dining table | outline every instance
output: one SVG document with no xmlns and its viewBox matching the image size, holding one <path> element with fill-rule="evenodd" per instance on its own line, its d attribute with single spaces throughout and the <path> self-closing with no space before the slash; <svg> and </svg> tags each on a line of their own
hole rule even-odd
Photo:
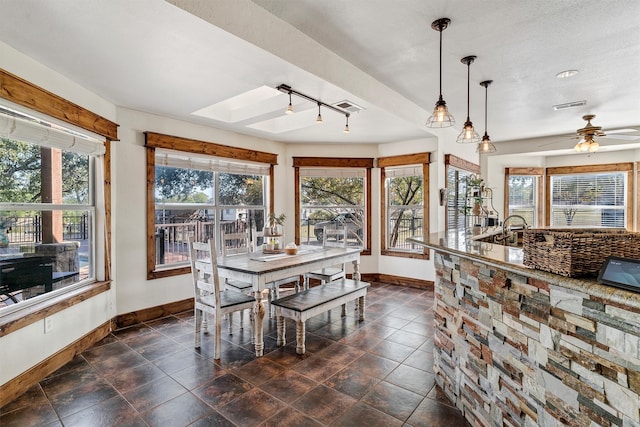
<svg viewBox="0 0 640 427">
<path fill-rule="evenodd" d="M 256 357 L 262 357 L 264 348 L 263 335 L 263 322 L 265 311 L 262 301 L 262 292 L 267 288 L 267 284 L 276 281 L 327 267 L 350 262 L 353 264 L 353 280 L 360 280 L 361 276 L 359 270 L 361 247 L 348 247 L 344 248 L 336 247 L 309 246 L 301 245 L 295 254 L 277 253 L 279 254 L 265 253 L 260 251 L 242 254 L 218 257 L 218 275 L 222 278 L 238 280 L 252 284 L 252 290 L 256 300 L 253 313 L 253 329 Z"/>
</svg>

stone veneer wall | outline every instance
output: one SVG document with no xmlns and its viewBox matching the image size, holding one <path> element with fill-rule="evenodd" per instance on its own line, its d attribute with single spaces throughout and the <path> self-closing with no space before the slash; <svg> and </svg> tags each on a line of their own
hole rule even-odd
<svg viewBox="0 0 640 427">
<path fill-rule="evenodd" d="M 607 288 L 594 285 L 603 290 L 598 297 L 540 280 L 513 273 L 466 258 L 436 251 L 434 361 L 438 384 L 474 426 L 640 426 L 640 305 L 631 306 L 619 302 L 625 298 L 607 298 Z M 629 301 L 638 301 L 637 295 L 628 293 Z"/>
</svg>

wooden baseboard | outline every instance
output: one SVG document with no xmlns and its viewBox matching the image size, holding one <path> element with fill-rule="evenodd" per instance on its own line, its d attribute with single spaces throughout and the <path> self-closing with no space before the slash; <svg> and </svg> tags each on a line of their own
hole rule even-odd
<svg viewBox="0 0 640 427">
<path fill-rule="evenodd" d="M 113 329 L 114 325 L 112 321 L 108 321 L 97 328 L 23 373 L 4 384 L 0 388 L 0 408 L 12 401 L 24 393 L 30 388 L 38 383 L 72 360 L 76 356 L 92 346 L 108 335 Z"/>
<path fill-rule="evenodd" d="M 120 328 L 130 326 L 152 320 L 193 309 L 194 307 L 194 302 L 193 298 L 183 300 L 132 312 L 116 316 L 115 321 L 116 328 Z"/>
</svg>

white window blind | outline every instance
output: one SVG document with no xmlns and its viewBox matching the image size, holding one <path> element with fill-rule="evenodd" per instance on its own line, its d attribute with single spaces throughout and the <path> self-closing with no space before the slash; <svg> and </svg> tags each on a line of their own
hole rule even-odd
<svg viewBox="0 0 640 427">
<path fill-rule="evenodd" d="M 627 174 L 623 172 L 609 172 L 605 173 L 593 173 L 566 175 L 557 175 L 551 176 L 551 225 L 557 227 L 624 227 L 626 223 L 626 207 L 627 203 L 626 196 Z"/>
<path fill-rule="evenodd" d="M 465 218 L 464 214 L 465 204 L 465 194 L 466 188 L 465 186 L 466 178 L 473 173 L 449 166 L 447 173 L 447 230 L 460 230 L 465 228 Z"/>
<path fill-rule="evenodd" d="M 365 178 L 366 174 L 366 170 L 363 168 L 300 168 L 300 177 L 318 177 L 341 178 Z"/>
<path fill-rule="evenodd" d="M 192 169 L 196 170 L 248 175 L 259 175 L 268 176 L 270 171 L 270 166 L 259 163 L 254 163 L 242 162 L 244 163 L 233 162 L 209 156 L 201 156 L 191 153 L 177 152 L 169 150 L 156 149 L 156 166 L 165 166 L 184 169 Z"/>
<path fill-rule="evenodd" d="M 423 176 L 423 167 L 415 165 L 414 166 L 392 167 L 385 167 L 385 176 L 388 178 L 402 177 L 415 176 Z"/>
<path fill-rule="evenodd" d="M 536 219 L 538 186 L 538 176 L 532 175 L 510 175 L 508 184 L 509 186 L 508 192 L 509 196 L 509 208 L 508 215 L 519 215 L 525 218 L 527 224 L 531 225 L 537 223 Z"/>
<path fill-rule="evenodd" d="M 27 115 L 23 118 L 11 115 L 11 111 L 2 108 L 0 114 L 0 137 L 12 140 L 26 142 L 44 147 L 55 148 L 67 151 L 90 155 L 102 155 L 106 152 L 104 141 L 97 140 L 56 125 L 35 120 L 29 120 Z"/>
</svg>

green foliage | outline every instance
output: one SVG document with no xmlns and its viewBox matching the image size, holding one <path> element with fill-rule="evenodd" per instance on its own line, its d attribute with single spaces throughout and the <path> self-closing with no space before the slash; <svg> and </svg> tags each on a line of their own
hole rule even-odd
<svg viewBox="0 0 640 427">
<path fill-rule="evenodd" d="M 41 201 L 41 148 L 37 145 L 1 138 L 0 143 L 0 201 L 4 202 L 25 203 L 37 203 Z M 89 194 L 89 171 L 88 156 L 69 152 L 62 152 L 62 195 L 65 202 L 78 204 L 87 203 Z"/>
<path fill-rule="evenodd" d="M 301 203 L 304 205 L 322 205 L 326 206 L 337 205 L 361 205 L 363 202 L 363 190 L 364 180 L 360 178 L 311 177 L 308 177 L 301 180 Z"/>
<path fill-rule="evenodd" d="M 212 188 L 213 184 L 213 172 L 161 166 L 156 166 L 155 171 L 155 188 L 157 201 L 184 203 L 190 202 L 194 203 L 198 200 L 213 202 L 202 189 Z"/>
</svg>

